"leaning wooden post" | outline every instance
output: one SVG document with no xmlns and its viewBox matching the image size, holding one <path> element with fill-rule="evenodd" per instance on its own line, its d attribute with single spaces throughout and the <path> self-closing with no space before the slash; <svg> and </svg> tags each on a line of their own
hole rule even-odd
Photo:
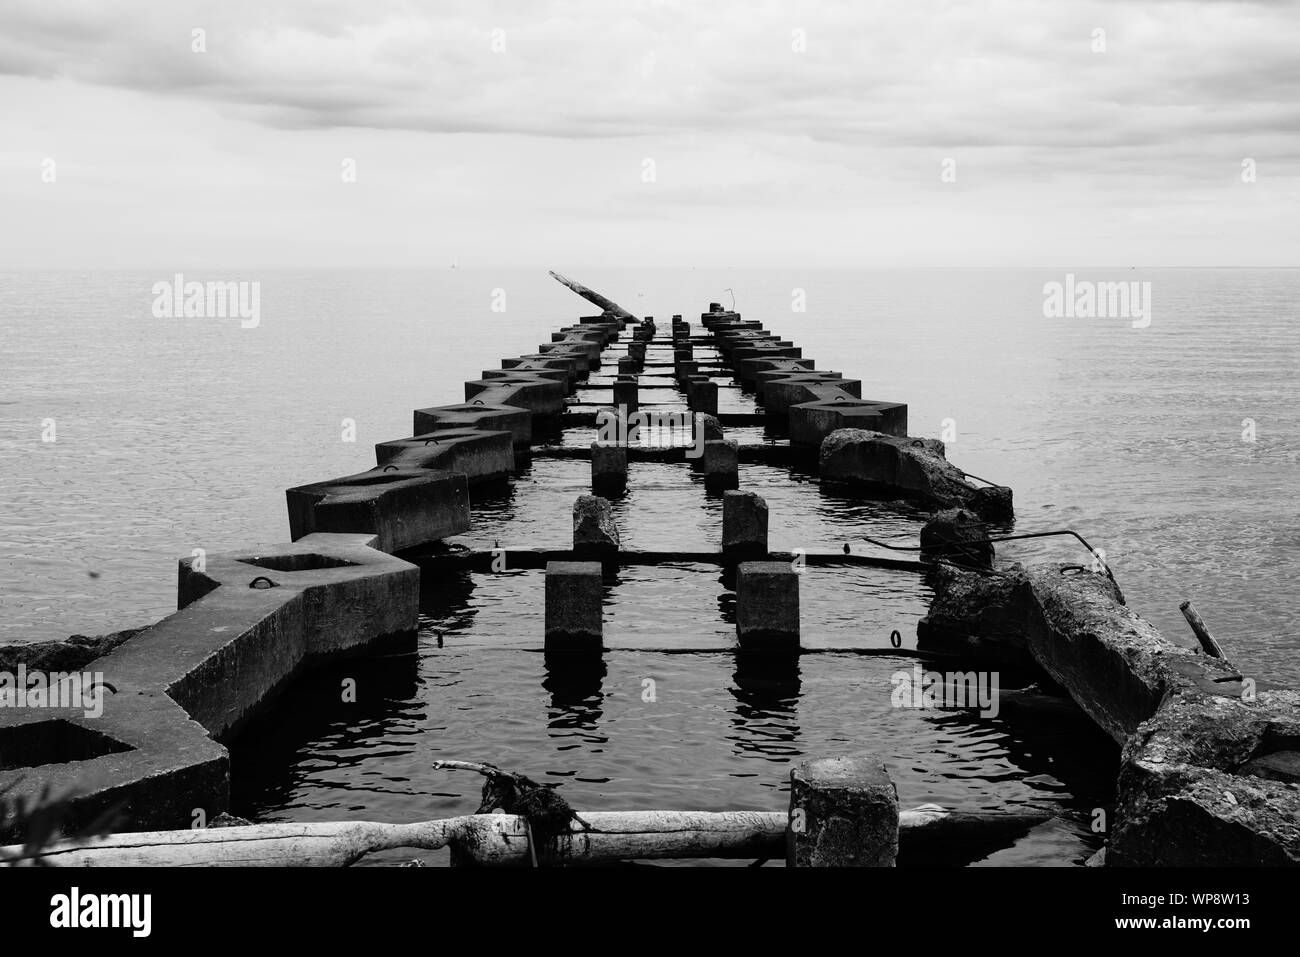
<svg viewBox="0 0 1300 957">
<path fill-rule="evenodd" d="M 1186 600 L 1178 606 L 1194 632 L 1206 654 L 1221 659 L 1225 657 L 1221 648 L 1209 631 L 1203 620 L 1190 601 Z"/>
<path fill-rule="evenodd" d="M 815 759 L 804 763 L 791 770 L 791 796 L 787 851 L 787 867 L 894 867 L 897 858 L 900 821 L 896 788 L 879 756 L 871 753 L 860 753 L 838 758 Z"/>
</svg>

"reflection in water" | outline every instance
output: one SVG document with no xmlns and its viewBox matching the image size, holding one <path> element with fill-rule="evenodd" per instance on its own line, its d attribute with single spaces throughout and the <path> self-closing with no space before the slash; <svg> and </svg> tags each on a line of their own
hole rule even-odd
<svg viewBox="0 0 1300 957">
<path fill-rule="evenodd" d="M 801 690 L 799 654 L 768 651 L 736 651 L 732 686 L 728 689 L 734 700 L 732 730 L 728 736 L 735 756 L 773 761 L 792 761 L 801 754 L 798 742 L 800 731 L 796 716 Z"/>
<path fill-rule="evenodd" d="M 608 673 L 604 656 L 569 652 L 545 653 L 545 677 L 541 685 L 550 696 L 547 718 L 547 727 L 558 751 L 565 752 L 588 745 L 605 745 L 609 739 L 599 731 L 604 696 L 603 683 Z M 594 747 L 593 752 L 600 753 L 602 747 Z"/>
</svg>

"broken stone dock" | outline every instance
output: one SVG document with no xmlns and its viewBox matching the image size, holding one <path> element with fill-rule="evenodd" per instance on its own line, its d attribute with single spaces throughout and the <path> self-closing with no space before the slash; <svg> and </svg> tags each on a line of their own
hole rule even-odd
<svg viewBox="0 0 1300 957">
<path fill-rule="evenodd" d="M 413 413 L 413 436 L 378 443 L 374 469 L 286 490 L 291 542 L 179 561 L 176 612 L 77 669 L 101 673 L 114 690 L 97 718 L 80 708 L 0 708 L 0 786 L 33 800 L 44 791 L 73 795 L 71 827 L 121 804 L 125 832 L 190 828 L 197 808 L 210 819 L 228 808 L 232 787 L 228 742 L 304 669 L 335 656 L 364 654 L 417 629 L 421 580 L 460 567 L 488 571 L 503 555 L 446 543 L 472 527 L 475 487 L 507 480 L 530 455 L 589 458 L 592 493 L 575 501 L 571 549 L 509 549 L 508 567 L 545 569 L 545 628 L 535 641 L 550 654 L 579 657 L 601 653 L 605 568 L 689 560 L 734 570 L 737 654 L 798 655 L 800 651 L 799 570 L 804 565 L 861 564 L 927 575 L 936 597 L 918 628 L 918 646 L 1026 671 L 1085 713 L 1123 749 L 1104 858 L 1107 865 L 1295 864 L 1300 861 L 1300 694 L 1245 675 L 1228 661 L 1172 643 L 1130 609 L 1106 568 L 1052 564 L 996 568 L 987 524 L 1013 521 L 1011 489 L 972 478 L 947 460 L 942 441 L 909 436 L 906 403 L 864 397 L 864 381 L 818 368 L 794 343 L 715 303 L 692 324 L 675 315 L 666 329 L 558 276 L 603 310 L 556 331 L 549 341 L 464 383 L 463 395 Z M 811 467 L 839 492 L 922 502 L 936 513 L 921 535 L 920 559 L 835 553 L 772 553 L 768 546 L 768 504 L 738 481 L 742 461 Z M 897 848 L 899 812 L 887 771 L 868 754 L 810 762 L 792 774 L 789 863 L 891 865 Z M 722 540 L 716 553 L 664 553 L 623 550 L 609 504 L 628 487 L 628 463 L 639 458 L 688 462 L 724 500 Z M 576 387 L 604 365 L 615 369 L 602 411 L 571 411 Z M 762 413 L 719 413 L 719 391 L 752 391 Z M 558 432 L 618 425 L 588 448 L 556 444 Z M 767 427 L 770 442 L 740 445 L 727 428 Z M 635 432 L 666 423 L 674 442 L 644 445 Z"/>
</svg>

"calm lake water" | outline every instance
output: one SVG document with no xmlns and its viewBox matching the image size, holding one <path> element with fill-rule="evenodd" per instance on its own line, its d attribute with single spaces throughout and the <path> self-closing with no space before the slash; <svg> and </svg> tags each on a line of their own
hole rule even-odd
<svg viewBox="0 0 1300 957">
<path fill-rule="evenodd" d="M 864 396 L 908 402 L 912 435 L 955 430 L 948 457 L 965 469 L 1015 488 L 1018 532 L 1072 527 L 1104 550 L 1131 605 L 1176 641 L 1191 643 L 1177 603 L 1191 597 L 1232 658 L 1248 673 L 1299 682 L 1297 596 L 1290 580 L 1300 546 L 1295 490 L 1300 454 L 1299 272 L 1284 270 L 1078 270 L 1078 279 L 1151 282 L 1152 321 L 1043 318 L 1044 283 L 1065 281 L 1065 270 L 808 271 L 574 271 L 638 315 L 697 317 L 709 301 L 723 301 L 794 341 L 819 365 L 862 379 Z M 0 574 L 5 642 L 99 633 L 155 620 L 174 609 L 175 560 L 200 547 L 212 552 L 287 539 L 284 488 L 373 467 L 373 443 L 409 435 L 411 409 L 462 400 L 462 381 L 534 347 L 590 308 L 539 271 L 447 270 L 420 272 L 194 274 L 186 278 L 261 281 L 261 321 L 153 318 L 153 273 L 0 273 L 4 366 L 0 395 L 0 462 L 6 492 L 0 517 Z M 360 711 L 339 710 L 333 672 L 299 683 L 236 756 L 239 808 L 264 819 L 420 818 L 472 810 L 479 781 L 427 771 L 437 756 L 487 760 L 563 784 L 573 804 L 589 808 L 778 807 L 791 761 L 868 744 L 890 754 L 904 805 L 932 800 L 970 807 L 1052 803 L 1080 814 L 1106 800 L 1107 749 L 1078 728 L 1045 745 L 1025 723 L 890 709 L 888 675 L 909 661 L 831 652 L 804 656 L 795 674 L 750 677 L 728 656 L 727 588 L 717 568 L 628 569 L 611 591 L 606 662 L 600 675 L 552 675 L 539 653 L 540 574 L 445 582 L 429 589 L 418 647 L 360 667 L 373 694 Z M 843 569 L 806 578 L 804 623 L 814 648 L 883 648 L 895 627 L 911 642 L 929 593 L 910 575 Z M 744 466 L 741 482 L 769 499 L 774 547 L 834 548 L 857 535 L 914 537 L 922 516 L 911 508 L 822 497 L 815 482 L 766 466 Z M 714 547 L 721 511 L 684 469 L 638 465 L 619 517 L 630 548 Z M 587 487 L 584 462 L 538 459 L 503 499 L 476 502 L 474 535 L 515 545 L 564 545 L 572 499 Z M 1079 821 L 1042 828 L 1010 854 L 1014 863 L 1079 860 L 1093 845 Z M 999 548 L 1002 558 L 1087 558 L 1064 541 Z M 658 702 L 641 701 L 645 678 L 656 679 Z"/>
</svg>

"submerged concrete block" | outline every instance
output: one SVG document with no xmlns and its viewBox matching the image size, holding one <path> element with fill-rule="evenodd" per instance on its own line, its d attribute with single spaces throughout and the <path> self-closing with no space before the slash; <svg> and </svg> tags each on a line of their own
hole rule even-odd
<svg viewBox="0 0 1300 957">
<path fill-rule="evenodd" d="M 528 449 L 532 439 L 532 413 L 525 409 L 513 406 L 491 405 L 475 402 L 420 409 L 414 411 L 413 434 L 419 436 L 445 430 L 460 430 L 468 428 L 486 431 L 506 431 L 511 434 L 512 442 L 516 449 Z"/>
<path fill-rule="evenodd" d="M 723 528 L 722 549 L 725 555 L 750 557 L 766 557 L 768 553 L 768 508 L 764 499 L 753 492 L 730 490 L 723 494 Z"/>
<path fill-rule="evenodd" d="M 907 404 L 855 399 L 846 397 L 793 405 L 788 410 L 790 439 L 792 443 L 806 446 L 819 447 L 827 435 L 844 428 L 854 428 L 878 432 L 888 435 L 907 437 Z"/>
<path fill-rule="evenodd" d="M 899 815 L 897 792 L 881 758 L 876 754 L 860 753 L 844 757 L 808 761 L 791 770 L 790 820 L 788 838 L 787 867 L 895 867 L 898 849 Z"/>
<path fill-rule="evenodd" d="M 591 495 L 581 495 L 575 502 L 573 514 L 573 550 L 576 555 L 595 558 L 610 558 L 616 556 L 620 546 L 619 533 L 614 521 L 611 503 L 602 497 Z"/>
<path fill-rule="evenodd" d="M 389 553 L 433 542 L 468 530 L 470 526 L 468 483 L 465 474 L 413 468 L 384 467 L 377 470 L 289 489 L 286 493 L 292 538 L 296 540 L 314 532 L 373 533 L 376 537 L 376 548 Z"/>
<path fill-rule="evenodd" d="M 435 469 L 465 474 L 470 486 L 504 479 L 516 469 L 512 434 L 507 431 L 489 431 L 473 429 L 447 429 L 403 439 L 376 444 L 377 465 L 395 465 L 403 469 L 412 468 Z"/>
<path fill-rule="evenodd" d="M 602 647 L 603 631 L 603 574 L 600 562 L 547 562 L 545 576 L 545 646 L 547 651 L 558 650 L 600 651 Z"/>
<path fill-rule="evenodd" d="M 592 489 L 597 496 L 616 495 L 622 494 L 626 490 L 628 473 L 628 455 L 627 448 L 616 443 L 598 441 L 591 444 Z"/>
<path fill-rule="evenodd" d="M 742 562 L 736 569 L 736 618 L 738 639 L 742 648 L 748 650 L 794 651 L 799 648 L 800 631 L 799 576 L 789 562 Z"/>
</svg>

